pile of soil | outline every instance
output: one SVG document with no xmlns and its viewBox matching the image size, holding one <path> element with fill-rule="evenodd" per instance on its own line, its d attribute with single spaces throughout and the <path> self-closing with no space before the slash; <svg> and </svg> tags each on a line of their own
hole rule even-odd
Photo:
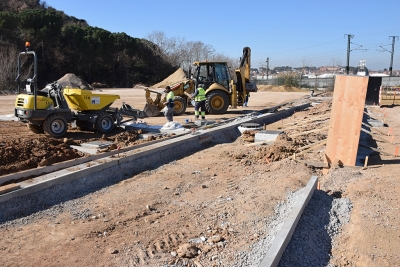
<svg viewBox="0 0 400 267">
<path fill-rule="evenodd" d="M 81 157 L 88 156 L 88 154 L 80 152 L 70 147 L 70 145 L 74 145 L 78 146 L 84 143 L 95 141 L 110 141 L 114 145 L 106 150 L 114 150 L 112 149 L 122 148 L 142 143 L 172 136 L 173 134 L 169 135 L 149 136 L 143 140 L 141 137 L 143 130 L 125 130 L 122 128 L 116 128 L 111 134 L 102 134 L 88 131 L 86 132 L 70 128 L 63 139 L 52 138 L 44 134 L 35 134 L 30 131 L 25 123 L 13 121 L 3 121 L 0 125 L 0 161 L 2 164 L 0 167 L 0 176 L 21 171 L 49 165 Z"/>
<path fill-rule="evenodd" d="M 73 141 L 69 139 L 57 139 L 43 136 L 35 139 L 30 139 L 20 138 L 13 140 L 9 140 L 0 143 L 0 161 L 2 164 L 0 167 L 0 176 L 29 169 L 50 165 L 56 163 L 78 158 L 83 156 L 83 153 L 71 148 L 70 145 L 77 144 Z"/>
<path fill-rule="evenodd" d="M 92 89 L 90 85 L 85 81 L 75 75 L 71 73 L 67 73 L 61 78 L 57 81 L 62 87 L 63 88 L 67 87 L 67 86 L 71 88 L 78 88 L 88 90 Z"/>
</svg>

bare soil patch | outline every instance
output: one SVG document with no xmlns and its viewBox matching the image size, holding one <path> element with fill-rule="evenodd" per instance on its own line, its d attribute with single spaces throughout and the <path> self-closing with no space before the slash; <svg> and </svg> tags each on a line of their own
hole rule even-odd
<svg viewBox="0 0 400 267">
<path fill-rule="evenodd" d="M 249 146 L 256 133 L 248 131 L 231 143 L 204 146 L 202 150 L 141 173 L 114 173 L 125 178 L 118 183 L 87 194 L 56 202 L 43 199 L 38 212 L 0 224 L 0 255 L 5 266 L 165 266 L 230 266 L 240 258 L 240 252 L 248 252 L 251 245 L 269 234 L 265 224 L 274 213 L 274 208 L 289 193 L 304 187 L 312 175 L 320 176 L 321 190 L 335 197 L 349 198 L 353 206 L 350 220 L 337 235 L 332 248 L 330 263 L 336 266 L 393 266 L 400 265 L 398 254 L 400 221 L 398 217 L 398 206 L 400 193 L 399 160 L 390 156 L 376 154 L 370 156 L 370 167 L 363 169 L 336 168 L 323 177 L 320 169 L 304 164 L 306 160 L 323 161 L 324 145 L 293 158 L 293 154 L 302 152 L 300 148 L 326 138 L 327 130 L 322 130 L 302 135 L 296 135 L 329 125 L 329 115 L 330 101 L 326 102 L 270 125 L 267 129 L 278 129 L 285 132 L 273 145 Z M 50 150 L 41 149 L 40 143 L 53 148 L 53 155 L 66 148 L 65 142 L 58 143 L 48 138 L 32 134 L 21 123 L 0 121 L 1 144 L 12 147 L 12 140 L 28 140 L 22 147 L 33 146 L 22 153 L 33 155 L 32 148 L 45 154 Z M 251 95 L 249 108 L 231 111 L 223 116 L 207 117 L 214 119 L 236 116 L 254 110 L 258 110 L 297 98 L 296 93 L 263 92 Z M 126 146 L 137 142 L 137 132 L 126 133 L 118 132 L 112 135 L 100 136 L 95 133 L 70 131 L 66 137 L 77 143 L 89 140 L 116 140 L 119 145 Z M 382 116 L 396 138 L 392 144 L 380 142 L 376 144 L 383 151 L 394 153 L 400 133 L 399 107 L 391 107 L 384 110 L 378 108 L 375 113 Z M 129 93 L 125 99 L 142 99 L 139 90 L 126 89 Z M 150 124 L 164 124 L 164 117 L 156 117 L 143 120 Z M 3 159 L 15 157 L 20 150 Z M 143 103 L 138 101 L 132 103 L 139 107 Z M 193 115 L 190 110 L 182 118 Z M 61 197 L 49 195 L 51 199 Z"/>
</svg>

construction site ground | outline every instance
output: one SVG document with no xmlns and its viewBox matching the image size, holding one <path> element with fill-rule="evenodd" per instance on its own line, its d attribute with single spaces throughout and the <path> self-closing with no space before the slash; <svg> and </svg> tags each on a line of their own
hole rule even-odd
<svg viewBox="0 0 400 267">
<path fill-rule="evenodd" d="M 2 266 L 239 266 L 241 252 L 248 252 L 255 243 L 269 235 L 267 224 L 275 214 L 279 203 L 286 200 L 287 195 L 304 187 L 313 175 L 319 176 L 321 193 L 333 198 L 347 198 L 351 204 L 350 217 L 334 235 L 331 249 L 323 266 L 400 266 L 400 231 L 399 208 L 400 192 L 399 159 L 393 155 L 399 145 L 400 126 L 399 107 L 394 105 L 386 108 L 370 107 L 375 117 L 386 123 L 372 137 L 379 135 L 374 144 L 382 152 L 369 155 L 368 166 L 333 168 L 326 174 L 309 162 L 324 162 L 324 145 L 302 153 L 300 148 L 326 139 L 328 131 L 322 128 L 329 125 L 330 100 L 316 100 L 319 104 L 269 125 L 267 129 L 285 131 L 274 144 L 253 146 L 254 132 L 247 132 L 237 139 L 226 143 L 207 143 L 201 150 L 177 158 L 172 150 L 169 162 L 154 163 L 154 168 L 138 173 L 126 173 L 120 182 L 85 193 L 74 194 L 72 187 L 64 195 L 49 193 L 39 201 L 37 195 L 32 199 L 28 196 L 22 199 L 32 204 L 32 210 L 20 210 L 21 215 L 8 219 L 0 215 L 0 254 Z M 66 138 L 58 140 L 29 132 L 25 124 L 13 121 L 0 121 L 0 175 L 22 170 L 29 166 L 44 166 L 86 155 L 70 149 L 68 145 L 95 140 L 109 140 L 124 148 L 139 142 L 136 131 L 128 133 L 120 129 L 106 136 L 90 132 L 68 131 Z M 260 91 L 251 95 L 248 107 L 229 111 L 223 115 L 207 115 L 207 119 L 218 120 L 246 114 L 307 96 L 310 92 L 282 92 Z M 139 109 L 144 108 L 144 91 L 137 89 L 111 89 L 102 91 L 122 96 L 115 103 L 116 108 L 124 101 Z M 0 96 L 0 115 L 13 114 L 15 95 Z M 163 116 L 143 119 L 149 125 L 163 125 L 166 121 Z M 186 114 L 175 118 L 178 123 L 185 118 L 193 118 L 193 108 L 189 108 Z M 292 263 L 285 266 L 308 266 Z M 304 252 L 305 258 L 313 252 Z M 303 237 L 312 240 L 312 235 Z"/>
</svg>

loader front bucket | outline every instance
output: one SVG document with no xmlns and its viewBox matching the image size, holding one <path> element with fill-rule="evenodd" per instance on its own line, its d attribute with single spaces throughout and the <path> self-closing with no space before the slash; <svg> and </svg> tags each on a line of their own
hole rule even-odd
<svg viewBox="0 0 400 267">
<path fill-rule="evenodd" d="M 155 105 L 149 104 L 147 103 L 144 108 L 143 110 L 149 118 L 150 117 L 158 116 L 160 112 L 159 107 Z"/>
</svg>

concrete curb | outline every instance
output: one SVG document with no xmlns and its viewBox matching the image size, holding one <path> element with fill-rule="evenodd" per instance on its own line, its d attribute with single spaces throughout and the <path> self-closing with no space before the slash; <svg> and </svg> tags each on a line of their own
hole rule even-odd
<svg viewBox="0 0 400 267">
<path fill-rule="evenodd" d="M 291 238 L 299 220 L 305 208 L 308 204 L 314 192 L 317 187 L 318 177 L 313 175 L 310 180 L 306 186 L 301 193 L 298 200 L 276 236 L 271 246 L 259 267 L 276 267 L 279 263 L 282 255 L 291 239 Z"/>
<path fill-rule="evenodd" d="M 304 104 L 287 109 L 278 113 L 261 115 L 255 118 L 247 118 L 211 128 L 200 130 L 192 134 L 187 134 L 158 142 L 154 143 L 135 149 L 121 153 L 116 157 L 116 152 L 111 156 L 101 158 L 47 174 L 37 177 L 25 182 L 20 182 L 21 189 L 13 191 L 0 195 L 0 203 L 16 197 L 21 197 L 44 189 L 57 184 L 64 184 L 100 171 L 126 163 L 131 165 L 135 165 L 135 160 L 140 160 L 140 158 L 155 154 L 160 158 L 166 157 L 163 152 L 169 149 L 180 146 L 185 143 L 189 144 L 186 149 L 189 150 L 195 145 L 200 145 L 206 142 L 212 142 L 217 136 L 226 132 L 233 133 L 235 130 L 235 137 L 241 136 L 237 127 L 245 122 L 257 122 L 263 124 L 269 124 L 291 115 L 295 112 L 303 109 L 309 106 L 309 104 Z"/>
<path fill-rule="evenodd" d="M 87 162 L 96 160 L 112 156 L 112 155 L 121 154 L 127 151 L 144 147 L 157 143 L 165 141 L 165 140 L 177 137 L 181 135 L 176 135 L 171 137 L 152 141 L 145 143 L 140 144 L 130 147 L 123 148 L 119 150 L 114 150 L 112 151 L 81 158 L 77 158 L 72 160 L 62 162 L 48 166 L 40 167 L 23 171 L 16 173 L 0 176 L 0 185 L 4 184 L 4 183 L 21 179 L 28 177 L 43 175 L 50 173 L 53 173 L 59 170 L 82 164 Z M 73 148 L 75 146 L 70 146 Z"/>
</svg>

